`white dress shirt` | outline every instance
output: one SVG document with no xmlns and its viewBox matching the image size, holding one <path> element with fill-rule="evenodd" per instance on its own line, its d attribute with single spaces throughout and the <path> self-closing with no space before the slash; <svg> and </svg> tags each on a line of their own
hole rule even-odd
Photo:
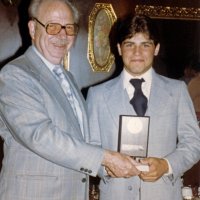
<svg viewBox="0 0 200 200">
<path fill-rule="evenodd" d="M 123 80 L 124 90 L 125 88 L 127 92 L 130 99 L 133 97 L 134 91 L 135 90 L 131 83 L 129 81 L 134 78 L 138 78 L 139 79 L 143 78 L 146 81 L 142 83 L 142 90 L 144 94 L 147 98 L 149 100 L 151 86 L 152 80 L 152 69 L 150 68 L 149 70 L 140 76 L 138 76 L 134 77 L 130 74 L 124 69 L 122 73 L 123 73 Z"/>
</svg>

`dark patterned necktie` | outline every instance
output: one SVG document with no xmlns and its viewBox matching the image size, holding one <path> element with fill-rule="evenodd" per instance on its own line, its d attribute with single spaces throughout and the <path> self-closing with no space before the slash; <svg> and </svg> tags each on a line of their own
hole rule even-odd
<svg viewBox="0 0 200 200">
<path fill-rule="evenodd" d="M 143 78 L 141 79 L 132 79 L 131 78 L 130 83 L 134 86 L 135 90 L 133 97 L 130 101 L 130 102 L 138 116 L 144 116 L 145 113 L 147 109 L 147 98 L 143 93 L 141 87 L 143 81 L 144 83 L 144 79 Z"/>
</svg>

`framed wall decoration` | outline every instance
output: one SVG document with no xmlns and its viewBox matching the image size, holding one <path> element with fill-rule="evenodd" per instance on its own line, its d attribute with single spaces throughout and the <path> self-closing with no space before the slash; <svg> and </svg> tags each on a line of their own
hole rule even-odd
<svg viewBox="0 0 200 200">
<path fill-rule="evenodd" d="M 114 56 L 111 52 L 109 40 L 109 34 L 112 26 L 116 20 L 117 18 L 115 13 L 111 4 L 101 3 L 96 3 L 89 16 L 89 25 L 88 46 L 88 51 L 87 56 L 92 69 L 95 72 L 109 72 L 111 68 L 114 61 Z"/>
<path fill-rule="evenodd" d="M 65 70 L 69 71 L 70 65 L 70 52 L 69 52 L 66 54 L 65 55 L 63 59 L 63 65 Z"/>
<path fill-rule="evenodd" d="M 152 18 L 154 22 L 158 28 L 159 34 L 160 46 L 159 54 L 156 58 L 154 63 L 154 67 L 157 72 L 168 77 L 177 79 L 181 78 L 184 74 L 184 70 L 192 61 L 200 59 L 200 42 L 199 38 L 200 30 L 200 8 L 196 7 L 185 7 L 173 6 L 153 5 L 143 5 L 139 4 L 134 8 L 135 14 L 144 14 Z"/>
<path fill-rule="evenodd" d="M 152 18 L 157 18 L 170 19 L 174 19 L 191 20 L 200 20 L 200 8 L 184 7 L 176 7 L 162 6 L 136 5 L 135 9 L 135 13 L 138 14 L 144 14 L 149 16 Z"/>
</svg>

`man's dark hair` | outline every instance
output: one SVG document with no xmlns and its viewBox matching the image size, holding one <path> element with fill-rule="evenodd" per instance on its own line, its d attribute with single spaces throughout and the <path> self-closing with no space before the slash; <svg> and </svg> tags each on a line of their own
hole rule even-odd
<svg viewBox="0 0 200 200">
<path fill-rule="evenodd" d="M 191 67 L 196 73 L 199 72 L 200 72 L 200 62 L 196 61 L 197 62 L 193 62 L 191 65 Z"/>
<path fill-rule="evenodd" d="M 134 15 L 130 14 L 120 20 L 119 21 L 117 27 L 117 43 L 122 44 L 122 43 L 125 39 L 133 37 L 136 33 L 144 33 L 148 35 L 149 37 L 149 39 L 153 40 L 155 45 L 157 45 L 159 41 L 158 32 L 156 25 L 153 20 L 149 17 L 144 15 Z"/>
</svg>

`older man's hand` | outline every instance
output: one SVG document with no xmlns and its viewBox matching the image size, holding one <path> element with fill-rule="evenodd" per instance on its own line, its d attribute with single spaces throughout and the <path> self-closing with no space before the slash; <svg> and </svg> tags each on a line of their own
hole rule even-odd
<svg viewBox="0 0 200 200">
<path fill-rule="evenodd" d="M 140 171 L 134 166 L 138 165 L 138 162 L 137 162 L 132 158 L 126 155 L 121 154 L 117 152 L 110 151 L 106 151 L 104 157 L 104 159 L 102 165 L 104 165 L 107 172 L 109 176 L 118 178 L 122 177 L 127 178 L 132 176 L 136 176 L 140 174 Z"/>
</svg>

